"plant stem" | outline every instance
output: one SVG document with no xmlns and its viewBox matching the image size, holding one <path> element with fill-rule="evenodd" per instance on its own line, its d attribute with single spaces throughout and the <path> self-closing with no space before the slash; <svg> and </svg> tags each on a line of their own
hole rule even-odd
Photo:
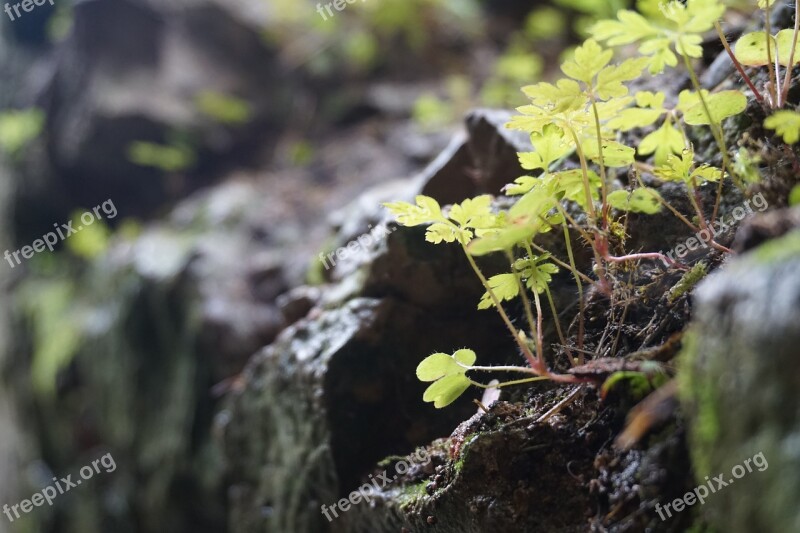
<svg viewBox="0 0 800 533">
<path fill-rule="evenodd" d="M 577 362 L 570 349 L 562 330 L 559 317 L 549 286 L 545 286 L 545 291 L 554 321 L 559 340 L 565 351 L 571 366 L 575 366 Z"/>
<path fill-rule="evenodd" d="M 728 40 L 725 36 L 719 21 L 715 21 L 714 25 L 720 39 L 726 51 L 733 63 L 735 67 L 758 101 L 763 104 L 765 99 L 757 89 L 739 61 L 730 47 Z"/>
<path fill-rule="evenodd" d="M 693 224 L 673 206 L 668 202 L 660 195 L 653 195 L 660 203 L 668 209 L 680 220 L 690 228 L 693 232 L 697 232 L 701 228 L 699 228 Z M 645 185 L 642 180 L 638 172 L 636 174 L 639 185 L 646 190 Z"/>
<path fill-rule="evenodd" d="M 727 148 L 721 126 L 721 124 L 715 123 L 709 107 L 702 90 L 695 72 L 687 55 L 680 53 L 683 59 L 693 85 L 697 92 L 702 105 L 710 124 L 710 128 L 720 150 L 722 159 L 722 168 L 720 172 L 720 178 L 711 221 L 712 225 L 716 219 L 721 199 L 725 170 L 727 170 L 732 178 L 735 175 L 731 166 Z M 682 43 L 679 39 L 679 45 L 682 51 L 684 49 Z"/>
<path fill-rule="evenodd" d="M 564 383 L 578 383 L 582 381 L 577 376 L 566 374 L 549 374 L 544 376 L 539 376 L 500 383 L 493 385 L 486 385 L 467 378 L 471 385 L 484 389 L 500 388 L 527 383 L 546 380 Z M 524 367 L 468 367 L 469 370 L 488 371 L 486 372 L 497 371 L 507 371 L 528 373 Z"/>
<path fill-rule="evenodd" d="M 800 32 L 800 18 L 798 15 L 798 10 L 800 10 L 800 0 L 796 0 L 795 5 L 795 16 L 792 45 L 789 59 L 786 70 L 782 93 L 781 101 L 784 103 L 787 101 L 789 88 L 791 84 L 791 76 L 794 65 L 795 54 L 798 41 L 798 35 Z"/>
<path fill-rule="evenodd" d="M 588 174 L 588 165 L 577 134 L 573 128 L 569 127 L 569 131 L 576 146 L 576 151 L 579 157 L 582 173 L 583 183 L 587 206 L 587 211 L 591 220 L 591 225 L 596 225 L 597 221 L 597 216 L 591 191 L 591 186 Z"/>
<path fill-rule="evenodd" d="M 661 260 L 671 265 L 679 266 L 679 264 L 665 255 L 658 252 L 654 252 L 650 253 L 639 253 L 629 254 L 622 256 L 616 256 L 606 255 L 605 259 L 611 262 L 619 262 L 643 260 L 651 259 L 656 260 Z"/>
<path fill-rule="evenodd" d="M 767 48 L 768 69 L 770 81 L 769 91 L 771 100 L 771 104 L 774 109 L 778 103 L 778 98 L 776 92 L 777 85 L 776 76 L 780 73 L 772 71 L 772 42 L 771 27 L 770 2 L 768 1 L 765 8 L 765 29 Z"/>
<path fill-rule="evenodd" d="M 503 371 L 510 372 L 516 372 L 530 374 L 535 374 L 539 377 L 544 379 L 544 376 L 539 376 L 534 369 L 526 367 L 516 366 L 466 366 L 460 363 L 457 364 L 462 367 L 469 370 L 488 372 L 499 372 Z"/>
<path fill-rule="evenodd" d="M 533 292 L 535 305 L 536 307 L 537 315 L 536 346 L 540 362 L 544 362 L 543 341 L 543 317 L 540 298 L 538 290 L 534 287 Z"/>
<path fill-rule="evenodd" d="M 542 375 L 548 373 L 540 360 L 532 354 L 527 344 L 520 338 L 519 333 L 512 323 L 487 280 L 477 265 L 474 259 L 468 251 L 465 244 L 461 243 L 462 248 L 473 270 L 480 280 L 490 297 L 507 328 L 514 338 L 517 344 L 528 361 L 535 373 Z"/>
<path fill-rule="evenodd" d="M 601 208 L 602 226 L 604 230 L 608 230 L 608 214 L 607 191 L 607 174 L 602 151 L 603 147 L 600 120 L 595 95 L 590 91 L 591 105 L 595 122 L 598 147 L 598 153 L 601 182 L 601 200 L 602 198 Z"/>
<path fill-rule="evenodd" d="M 571 243 L 571 240 L 567 226 L 563 225 L 564 236 L 570 265 L 578 287 L 579 305 L 579 320 L 577 344 L 579 349 L 583 349 L 584 331 L 584 314 L 585 308 L 584 304 L 583 289 L 580 276 L 574 259 L 574 255 Z M 584 357 L 582 352 L 580 352 L 579 361 L 580 365 L 584 363 Z M 560 210 L 563 214 L 567 212 L 559 204 Z"/>
<path fill-rule="evenodd" d="M 535 243 L 531 243 L 532 248 L 538 252 L 542 254 L 548 254 L 551 256 L 547 259 L 551 260 L 558 265 L 572 272 L 574 276 L 578 276 L 586 282 L 590 284 L 593 283 L 593 280 L 581 272 L 574 269 L 570 264 L 566 263 L 559 259 L 546 249 L 540 246 Z M 568 229 L 565 226 L 564 229 Z"/>
<path fill-rule="evenodd" d="M 593 230 L 594 239 L 590 242 L 595 258 L 601 290 L 607 293 L 610 290 L 605 267 L 602 257 L 599 251 L 603 238 L 597 228 L 597 214 L 595 209 L 591 192 L 591 185 L 588 174 L 588 164 L 577 134 L 573 128 L 569 127 L 568 129 L 576 146 L 576 151 L 579 157 L 582 173 L 584 191 L 585 193 L 590 224 Z"/>
<path fill-rule="evenodd" d="M 519 289 L 519 293 L 521 298 L 532 337 L 534 336 L 537 329 L 535 323 L 532 312 L 530 301 L 527 295 L 526 287 L 519 272 L 514 268 L 514 258 L 510 251 L 507 251 L 507 256 L 509 260 L 512 272 L 516 278 Z M 537 356 L 541 361 L 543 358 L 543 354 L 537 349 Z M 531 255 L 531 261 L 533 256 Z"/>
</svg>

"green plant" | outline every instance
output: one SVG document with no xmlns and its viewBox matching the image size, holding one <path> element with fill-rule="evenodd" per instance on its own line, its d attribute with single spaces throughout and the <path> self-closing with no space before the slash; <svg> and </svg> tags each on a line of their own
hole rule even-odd
<svg viewBox="0 0 800 533">
<path fill-rule="evenodd" d="M 179 172 L 185 170 L 194 164 L 195 157 L 194 150 L 182 143 L 176 143 L 168 145 L 164 145 L 142 141 L 135 141 L 129 146 L 128 153 L 129 160 L 138 165 L 157 168 L 165 172 Z"/>
<path fill-rule="evenodd" d="M 203 91 L 196 96 L 196 104 L 199 110 L 213 119 L 223 124 L 234 125 L 241 125 L 249 122 L 252 112 L 250 104 L 244 100 L 212 91 Z"/>
<path fill-rule="evenodd" d="M 40 110 L 35 108 L 25 109 L 26 110 L 8 111 L 0 114 L 0 149 L 14 158 L 31 142 L 41 134 L 45 121 L 45 114 Z"/>
<path fill-rule="evenodd" d="M 735 176 L 722 132 L 722 121 L 745 110 L 747 97 L 737 90 L 710 92 L 700 87 L 690 59 L 702 56 L 701 37 L 725 11 L 717 0 L 667 1 L 659 11 L 648 1 L 639 2 L 648 16 L 628 10 L 619 11 L 617 20 L 600 22 L 591 29 L 594 37 L 586 40 L 560 67 L 565 77 L 553 83 L 542 82 L 521 88 L 530 101 L 506 126 L 529 133 L 534 151 L 518 154 L 522 168 L 531 172 L 505 187 L 506 194 L 520 197 L 508 210 L 497 210 L 487 194 L 444 209 L 432 198 L 418 195 L 414 204 L 399 202 L 385 204 L 402 226 L 427 225 L 425 240 L 434 244 L 457 243 L 485 290 L 477 308 L 495 308 L 527 362 L 527 366 L 476 366 L 477 354 L 467 349 L 430 355 L 417 367 L 418 379 L 431 383 L 423 398 L 438 407 L 447 406 L 471 386 L 490 388 L 470 377 L 475 372 L 518 372 L 529 376 L 493 386 L 500 387 L 546 379 L 561 382 L 581 381 L 574 375 L 551 371 L 552 358 L 545 353 L 543 328 L 544 300 L 548 304 L 561 345 L 570 365 L 583 364 L 584 284 L 594 285 L 603 295 L 614 296 L 616 264 L 655 259 L 688 271 L 673 295 L 687 291 L 706 272 L 703 265 L 690 269 L 657 252 L 625 252 L 625 218 L 628 213 L 653 214 L 666 208 L 694 232 L 710 229 L 717 215 L 722 182 L 730 176 L 741 186 L 753 180 L 749 156 L 737 154 L 737 169 L 747 170 L 745 179 Z M 579 293 L 577 349 L 574 357 L 562 330 L 549 286 L 553 275 L 562 268 L 573 274 Z M 630 94 L 628 83 L 641 77 L 646 68 L 658 74 L 668 66 L 677 66 L 680 57 L 696 89 L 682 91 L 674 108 L 666 105 L 665 94 L 645 91 Z M 696 162 L 687 127 L 709 127 L 721 152 L 722 168 Z M 695 220 L 672 206 L 654 188 L 645 186 L 642 173 L 684 185 Z M 537 244 L 537 236 L 555 230 L 562 231 L 569 260 L 562 261 Z M 487 278 L 476 264 L 476 258 L 488 254 L 504 254 L 509 270 Z M 594 280 L 576 268 L 573 250 L 577 244 L 590 247 L 594 258 Z M 641 56 L 613 63 L 613 51 L 602 46 L 600 40 L 616 45 L 638 43 Z M 516 327 L 505 310 L 502 302 L 519 299 L 528 331 Z M 716 182 L 717 198 L 710 220 L 701 202 L 699 188 Z M 652 157 L 652 164 L 636 160 L 636 150 L 622 141 L 631 130 L 646 131 L 637 152 L 642 157 Z M 729 250 L 713 240 L 714 231 L 704 231 L 709 245 L 728 254 Z M 619 189 L 616 177 L 632 175 L 627 188 Z M 564 169 L 563 162 L 571 157 L 578 167 Z"/>
</svg>

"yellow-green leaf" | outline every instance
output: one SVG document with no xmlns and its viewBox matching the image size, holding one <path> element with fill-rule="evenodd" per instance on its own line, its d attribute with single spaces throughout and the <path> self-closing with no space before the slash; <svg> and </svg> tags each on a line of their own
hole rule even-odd
<svg viewBox="0 0 800 533">
<path fill-rule="evenodd" d="M 417 377 L 420 381 L 427 382 L 435 381 L 445 376 L 456 373 L 463 373 L 463 369 L 458 364 L 451 355 L 444 353 L 434 353 L 422 361 L 418 366 L 416 370 Z"/>
<path fill-rule="evenodd" d="M 800 138 L 800 113 L 796 111 L 780 110 L 765 119 L 764 124 L 764 128 L 775 130 L 776 134 L 780 135 L 787 144 L 796 144 Z"/>
<path fill-rule="evenodd" d="M 737 58 L 743 65 L 752 66 L 762 66 L 770 64 L 767 48 L 767 35 L 762 31 L 745 34 L 736 41 L 735 48 L 735 54 Z M 788 65 L 793 42 L 793 29 L 785 29 L 772 36 L 770 50 L 773 63 L 777 51 L 779 63 L 784 66 Z M 795 53 L 793 64 L 800 64 L 800 53 Z"/>
<path fill-rule="evenodd" d="M 665 120 L 661 127 L 647 135 L 643 138 L 638 148 L 639 155 L 644 155 L 655 154 L 654 160 L 656 165 L 665 165 L 669 155 L 678 154 L 684 149 L 685 145 L 683 134 L 672 124 L 671 120 Z"/>
<path fill-rule="evenodd" d="M 422 195 L 418 195 L 415 200 L 417 205 L 413 205 L 406 202 L 400 202 L 384 203 L 383 205 L 391 211 L 395 216 L 398 223 L 405 226 L 413 226 L 445 220 L 442 214 L 441 209 L 437 201 L 430 197 Z"/>
<path fill-rule="evenodd" d="M 662 208 L 659 194 L 655 189 L 649 188 L 637 188 L 632 191 L 622 190 L 613 191 L 608 195 L 607 200 L 612 207 L 620 210 L 638 213 L 653 214 L 660 212 Z"/>
<path fill-rule="evenodd" d="M 738 114 L 744 111 L 747 105 L 747 100 L 744 94 L 736 90 L 730 90 L 714 93 L 702 92 L 712 117 L 709 117 L 700 99 L 699 94 L 693 91 L 683 90 L 679 96 L 679 102 L 678 109 L 684 113 L 684 123 L 695 126 L 699 125 L 720 124 L 724 119 Z"/>
<path fill-rule="evenodd" d="M 628 94 L 628 89 L 623 83 L 640 77 L 643 69 L 647 66 L 649 60 L 646 58 L 633 58 L 625 61 L 620 64 L 607 67 L 600 71 L 597 78 L 597 93 L 601 99 L 606 100 L 613 97 L 621 97 Z"/>
<path fill-rule="evenodd" d="M 596 75 L 602 71 L 608 64 L 613 56 L 613 51 L 609 50 L 603 50 L 596 41 L 592 39 L 588 39 L 582 45 L 575 48 L 572 58 L 566 61 L 561 65 L 561 69 L 564 74 L 576 80 L 581 81 L 588 85 L 592 85 L 592 81 Z"/>
<path fill-rule="evenodd" d="M 519 283 L 515 274 L 500 274 L 490 277 L 487 281 L 495 296 L 501 301 L 511 300 L 518 296 L 519 292 Z M 495 305 L 488 291 L 486 291 L 482 297 L 477 309 L 487 309 Z"/>
<path fill-rule="evenodd" d="M 442 408 L 452 403 L 466 391 L 471 384 L 468 378 L 463 374 L 454 374 L 442 378 L 430 385 L 426 390 L 423 396 L 424 402 L 433 402 L 436 408 Z"/>
</svg>

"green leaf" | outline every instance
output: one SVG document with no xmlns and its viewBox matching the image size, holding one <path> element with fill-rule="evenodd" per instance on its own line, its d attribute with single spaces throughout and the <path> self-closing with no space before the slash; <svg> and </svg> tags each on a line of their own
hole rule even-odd
<svg viewBox="0 0 800 533">
<path fill-rule="evenodd" d="M 477 360 L 477 356 L 473 350 L 467 349 L 460 349 L 453 353 L 453 358 L 462 365 L 469 366 L 473 366 Z"/>
<path fill-rule="evenodd" d="M 800 112 L 784 110 L 780 110 L 765 119 L 764 123 L 764 127 L 768 129 L 775 130 L 776 134 L 780 135 L 786 144 L 796 144 L 800 138 Z"/>
<path fill-rule="evenodd" d="M 561 65 L 561 69 L 564 74 L 576 80 L 581 81 L 590 87 L 595 76 L 599 74 L 610 61 L 613 56 L 613 51 L 609 50 L 603 50 L 594 39 L 588 39 L 582 45 L 575 48 L 572 58 L 566 61 Z"/>
<path fill-rule="evenodd" d="M 522 168 L 530 170 L 540 169 L 546 171 L 552 163 L 560 159 L 568 154 L 573 150 L 567 142 L 565 142 L 563 133 L 561 129 L 553 125 L 549 125 L 544 127 L 541 133 L 531 133 L 531 142 L 535 150 L 534 152 L 526 152 L 518 153 L 519 158 Z"/>
<path fill-rule="evenodd" d="M 725 10 L 725 6 L 718 0 L 687 0 L 685 4 L 677 0 L 658 4 L 662 15 L 656 20 L 650 21 L 638 13 L 628 10 L 619 10 L 616 20 L 599 21 L 589 31 L 597 40 L 604 41 L 611 46 L 640 43 L 639 52 L 649 58 L 650 73 L 660 73 L 667 66 L 675 66 L 678 60 L 673 51 L 686 56 L 696 58 L 702 55 L 702 35 L 713 27 L 714 22 L 720 18 Z"/>
<path fill-rule="evenodd" d="M 543 293 L 552 280 L 552 275 L 558 273 L 559 269 L 556 265 L 543 261 L 550 256 L 546 254 L 532 259 L 524 260 L 528 265 L 521 264 L 521 274 L 526 280 L 526 285 L 530 290 L 534 290 L 539 294 Z"/>
<path fill-rule="evenodd" d="M 400 202 L 384 203 L 383 205 L 391 211 L 395 216 L 398 223 L 404 226 L 414 226 L 445 220 L 438 202 L 432 198 L 422 195 L 418 195 L 415 200 L 417 205 L 413 205 L 406 202 Z"/>
<path fill-rule="evenodd" d="M 635 157 L 635 151 L 634 149 L 616 141 L 610 140 L 603 140 L 602 151 L 603 162 L 606 167 L 624 167 L 633 164 Z M 597 139 L 587 138 L 582 144 L 584 152 L 587 158 L 599 164 L 600 156 L 597 146 Z"/>
<path fill-rule="evenodd" d="M 662 208 L 659 194 L 655 189 L 649 188 L 637 188 L 632 191 L 620 190 L 614 191 L 608 194 L 607 198 L 608 202 L 613 208 L 630 212 L 649 214 L 654 214 L 660 212 Z"/>
<path fill-rule="evenodd" d="M 767 52 L 767 35 L 762 31 L 744 34 L 736 41 L 735 48 L 735 54 L 740 63 L 749 66 L 759 66 L 770 65 L 769 56 Z M 772 63 L 776 58 L 776 49 L 778 56 L 778 60 L 781 65 L 787 66 L 790 58 L 793 41 L 793 29 L 783 29 L 771 38 L 772 43 L 770 47 Z M 800 64 L 800 53 L 795 53 L 793 64 Z"/>
<path fill-rule="evenodd" d="M 655 153 L 654 161 L 657 166 L 666 164 L 667 159 L 670 155 L 679 154 L 684 149 L 685 141 L 682 133 L 672 124 L 670 119 L 664 121 L 661 127 L 647 135 L 641 141 L 638 149 L 639 155 L 649 155 Z"/>
<path fill-rule="evenodd" d="M 621 97 L 628 94 L 628 89 L 623 83 L 636 79 L 640 77 L 643 69 L 647 66 L 649 60 L 646 58 L 633 58 L 625 61 L 618 65 L 606 67 L 598 74 L 596 91 L 600 98 L 604 100 L 614 97 Z"/>
<path fill-rule="evenodd" d="M 425 240 L 434 244 L 439 244 L 443 242 L 451 243 L 460 238 L 465 238 L 467 242 L 471 239 L 471 232 L 468 230 L 462 230 L 449 223 L 443 222 L 436 222 L 427 228 L 425 236 Z"/>
<path fill-rule="evenodd" d="M 679 104 L 677 108 L 684 113 L 684 123 L 695 126 L 699 125 L 720 124 L 724 119 L 738 114 L 744 111 L 747 105 L 747 100 L 744 94 L 736 90 L 729 90 L 711 94 L 704 90 L 703 92 L 708 108 L 711 113 L 710 120 L 700 99 L 699 94 L 693 91 L 685 90 L 679 94 Z"/>
<path fill-rule="evenodd" d="M 128 157 L 130 161 L 137 165 L 157 168 L 165 172 L 179 172 L 185 170 L 195 163 L 195 155 L 193 150 L 187 146 L 177 144 L 171 145 L 164 145 L 141 141 L 135 141 L 130 144 L 128 148 Z"/>
<path fill-rule="evenodd" d="M 683 149 L 680 155 L 669 155 L 664 165 L 657 167 L 654 172 L 657 177 L 666 181 L 679 181 L 686 182 L 690 181 L 690 175 L 692 167 L 694 163 L 694 152 L 690 149 Z"/>
<path fill-rule="evenodd" d="M 483 195 L 472 199 L 466 199 L 460 204 L 455 204 L 449 209 L 448 217 L 462 226 L 469 226 L 473 221 L 482 220 L 492 215 L 491 208 L 491 203 L 492 199 L 491 195 Z"/>
<path fill-rule="evenodd" d="M 562 79 L 557 81 L 556 85 L 544 82 L 522 88 L 523 93 L 531 99 L 533 106 L 540 109 L 532 110 L 528 109 L 529 105 L 517 109 L 524 114 L 536 114 L 546 110 L 552 113 L 557 113 L 572 109 L 578 109 L 586 105 L 588 98 L 576 81 L 569 79 Z"/>
<path fill-rule="evenodd" d="M 500 274 L 490 277 L 487 281 L 496 297 L 501 301 L 511 300 L 518 296 L 519 292 L 519 284 L 515 274 Z M 477 309 L 487 309 L 495 305 L 488 291 L 486 291 L 482 297 Z"/>
<path fill-rule="evenodd" d="M 462 374 L 454 374 L 445 377 L 435 382 L 428 387 L 424 393 L 422 401 L 434 403 L 435 408 L 443 408 L 452 403 L 457 399 L 469 388 L 471 384 L 468 378 Z"/>
<path fill-rule="evenodd" d="M 646 109 L 645 108 L 630 108 L 622 110 L 616 117 L 607 122 L 607 126 L 612 129 L 625 132 L 637 128 L 644 128 L 650 126 L 655 123 L 664 112 L 662 109 Z"/>
<path fill-rule="evenodd" d="M 627 10 L 622 10 L 617 13 L 618 20 L 604 20 L 597 23 L 589 29 L 590 34 L 594 36 L 597 40 L 606 41 L 609 46 L 616 46 L 628 44 L 650 37 L 659 33 L 659 30 L 655 27 L 644 17 L 635 11 Z"/>
<path fill-rule="evenodd" d="M 584 210 L 588 210 L 588 206 L 586 203 L 586 196 L 584 186 L 583 174 L 581 169 L 573 169 L 552 174 L 545 179 L 552 181 L 551 188 L 558 193 L 563 194 L 564 198 L 578 203 Z M 601 185 L 601 181 L 598 175 L 592 171 L 588 171 L 588 175 L 592 198 L 596 200 L 600 198 L 598 190 Z"/>
<path fill-rule="evenodd" d="M 654 174 L 662 180 L 671 181 L 682 181 L 692 188 L 695 181 L 699 185 L 707 181 L 718 181 L 722 176 L 722 170 L 718 168 L 705 164 L 693 170 L 694 164 L 694 152 L 690 149 L 684 149 L 680 156 L 674 155 L 670 155 L 665 164 L 656 168 Z"/>
<path fill-rule="evenodd" d="M 514 180 L 514 183 L 506 185 L 504 189 L 505 194 L 513 196 L 516 195 L 522 195 L 530 191 L 540 179 L 535 177 L 527 176 L 523 176 Z"/>
<path fill-rule="evenodd" d="M 459 349 L 452 356 L 444 353 L 435 353 L 429 356 L 418 365 L 416 375 L 421 382 L 435 382 L 427 388 L 422 399 L 427 402 L 434 402 L 435 408 L 442 408 L 456 400 L 470 386 L 471 382 L 466 376 L 466 372 L 475 362 L 477 357 L 474 351 L 467 349 Z"/>
<path fill-rule="evenodd" d="M 795 185 L 791 191 L 789 195 L 788 201 L 790 206 L 795 206 L 800 204 L 800 185 Z"/>
<path fill-rule="evenodd" d="M 196 98 L 196 103 L 199 110 L 205 114 L 223 124 L 238 125 L 245 124 L 250 121 L 252 114 L 251 106 L 247 101 L 223 94 L 210 91 L 202 91 Z"/>
<path fill-rule="evenodd" d="M 445 376 L 462 372 L 462 369 L 451 355 L 444 353 L 434 353 L 422 361 L 418 366 L 416 370 L 417 377 L 420 381 L 427 382 L 435 381 Z"/>
<path fill-rule="evenodd" d="M 101 255 L 107 250 L 110 242 L 111 231 L 105 222 L 101 220 L 95 220 L 91 225 L 83 225 L 79 220 L 82 213 L 76 212 L 71 215 L 75 228 L 81 228 L 79 232 L 73 235 L 65 241 L 65 245 L 70 252 L 79 257 L 86 259 L 92 259 Z"/>
<path fill-rule="evenodd" d="M 517 245 L 529 241 L 540 229 L 543 223 L 541 220 L 526 219 L 522 221 L 515 223 L 471 241 L 467 247 L 468 253 L 473 256 L 482 256 L 491 253 L 509 250 L 513 249 Z"/>
<path fill-rule="evenodd" d="M 46 116 L 41 110 L 34 108 L 24 110 L 0 112 L 0 149 L 13 156 L 20 152 L 23 149 L 32 141 L 41 134 L 43 128 L 45 123 Z"/>
</svg>

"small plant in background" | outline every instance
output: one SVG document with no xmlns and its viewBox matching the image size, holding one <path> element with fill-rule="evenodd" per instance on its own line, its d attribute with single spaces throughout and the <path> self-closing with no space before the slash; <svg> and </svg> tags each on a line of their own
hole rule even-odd
<svg viewBox="0 0 800 533">
<path fill-rule="evenodd" d="M 430 131 L 455 123 L 472 107 L 472 88 L 469 79 L 463 76 L 451 76 L 445 82 L 446 95 L 443 99 L 432 93 L 426 93 L 419 97 L 415 103 L 413 111 L 413 119 L 421 130 Z"/>
<path fill-rule="evenodd" d="M 190 147 L 183 143 L 176 143 L 165 145 L 142 141 L 135 141 L 129 146 L 128 155 L 130 161 L 138 165 L 152 167 L 156 168 L 168 173 L 179 172 L 183 171 L 189 168 L 194 164 L 195 158 L 194 150 Z"/>
<path fill-rule="evenodd" d="M 35 108 L 30 109 L 11 111 L 0 113 L 0 150 L 12 157 L 18 157 L 28 144 L 38 137 L 42 132 L 46 118 L 44 112 Z"/>
<path fill-rule="evenodd" d="M 385 204 L 402 226 L 428 225 L 425 239 L 433 244 L 458 243 L 485 290 L 478 309 L 495 307 L 529 365 L 488 367 L 476 366 L 477 354 L 467 349 L 430 355 L 417 368 L 418 379 L 431 383 L 423 398 L 440 408 L 452 402 L 471 386 L 492 388 L 471 378 L 471 372 L 519 372 L 530 377 L 501 383 L 497 387 L 546 379 L 561 382 L 579 382 L 577 376 L 550 371 L 552 358 L 545 353 L 543 328 L 544 302 L 550 308 L 560 343 L 570 365 L 583 364 L 584 283 L 595 286 L 603 295 L 611 296 L 617 284 L 613 264 L 657 260 L 688 271 L 685 279 L 694 279 L 705 267 L 688 268 L 657 252 L 625 252 L 625 213 L 655 214 L 666 208 L 710 246 L 728 254 L 730 250 L 716 242 L 710 229 L 718 214 L 723 182 L 730 178 L 742 189 L 759 178 L 753 167 L 755 159 L 740 150 L 732 160 L 723 136 L 722 121 L 746 110 L 747 97 L 738 89 L 713 92 L 701 88 L 691 60 L 701 57 L 703 35 L 716 26 L 726 7 L 718 0 L 692 0 L 661 3 L 643 0 L 638 3 L 641 12 L 620 10 L 616 20 L 600 21 L 589 30 L 592 35 L 560 67 L 566 77 L 553 83 L 542 82 L 522 88 L 529 101 L 506 126 L 529 133 L 534 151 L 519 154 L 521 166 L 532 173 L 507 186 L 505 192 L 520 199 L 508 210 L 493 210 L 492 197 L 485 195 L 442 209 L 434 199 L 419 195 L 414 205 L 402 201 Z M 552 276 L 562 268 L 572 273 L 578 289 L 580 306 L 576 358 L 564 336 L 549 286 Z M 627 84 L 645 75 L 644 70 L 657 75 L 682 60 L 695 89 L 682 91 L 675 106 L 667 106 L 665 93 L 645 91 L 630 94 Z M 698 164 L 686 130 L 690 127 L 709 127 L 720 152 L 722 165 Z M 692 217 L 680 212 L 651 187 L 644 186 L 643 172 L 662 182 L 672 181 L 683 185 L 693 212 Z M 593 251 L 595 280 L 578 270 L 575 265 L 571 232 Z M 537 236 L 558 229 L 563 232 L 568 258 L 562 261 L 537 244 Z M 767 120 L 789 141 L 800 141 L 800 118 L 779 114 Z M 492 253 L 505 255 L 509 271 L 486 278 L 474 258 Z M 612 46 L 638 44 L 640 56 L 613 64 L 613 51 L 602 46 L 599 40 Z M 503 302 L 515 299 L 521 301 L 527 332 L 516 327 L 504 309 Z M 701 202 L 699 188 L 716 182 L 718 194 L 710 217 Z M 644 130 L 638 150 L 622 142 L 625 132 Z M 567 158 L 577 159 L 578 168 L 562 169 Z M 627 177 L 630 185 L 622 189 L 616 184 Z M 652 156 L 652 165 L 635 159 Z M 793 57 L 794 41 L 788 56 Z"/>
<path fill-rule="evenodd" d="M 252 115 L 252 110 L 250 104 L 244 100 L 212 91 L 204 91 L 197 95 L 196 100 L 197 108 L 203 113 L 220 123 L 228 125 L 240 125 L 248 123 Z"/>
</svg>

